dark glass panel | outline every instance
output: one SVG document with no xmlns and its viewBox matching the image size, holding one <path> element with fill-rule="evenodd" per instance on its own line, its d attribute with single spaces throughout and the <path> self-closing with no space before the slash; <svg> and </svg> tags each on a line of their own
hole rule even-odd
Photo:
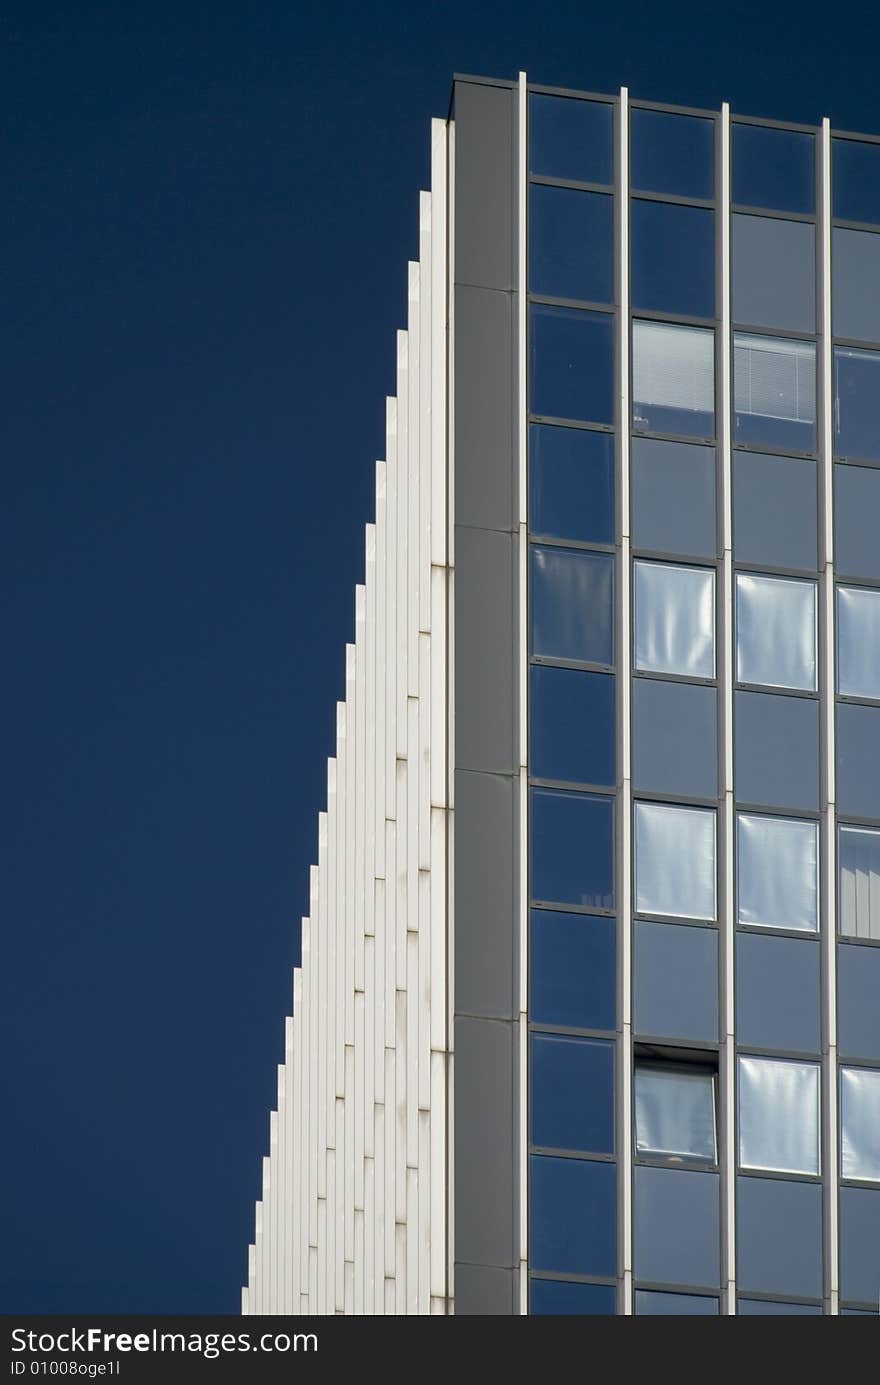
<svg viewBox="0 0 880 1385">
<path fill-rule="evenodd" d="M 614 876 L 613 799 L 546 789 L 532 789 L 531 794 L 531 892 L 533 898 L 553 903 L 566 903 L 592 907 L 613 908 Z"/>
</svg>

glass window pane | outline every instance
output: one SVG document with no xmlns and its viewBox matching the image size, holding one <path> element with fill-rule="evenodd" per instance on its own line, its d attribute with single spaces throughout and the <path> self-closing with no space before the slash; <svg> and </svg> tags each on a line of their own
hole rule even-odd
<svg viewBox="0 0 880 1385">
<path fill-rule="evenodd" d="M 853 588 L 839 587 L 837 591 L 838 641 L 838 690 L 839 694 L 869 698 L 880 698 L 880 590 L 859 587 Z"/>
<path fill-rule="evenodd" d="M 817 700 L 741 690 L 735 692 L 735 725 L 734 746 L 736 795 L 741 803 L 765 805 L 769 808 L 819 809 L 819 709 Z"/>
<path fill-rule="evenodd" d="M 749 325 L 815 332 L 815 228 L 808 223 L 739 214 L 732 217 L 732 313 L 734 321 Z"/>
<path fill-rule="evenodd" d="M 531 307 L 530 355 L 531 411 L 540 416 L 598 423 L 612 423 L 614 414 L 613 383 L 613 318 L 611 314 L 584 311 L 534 303 Z"/>
<path fill-rule="evenodd" d="M 796 1304 L 770 1300 L 752 1300 L 740 1298 L 738 1302 L 737 1311 L 738 1315 L 822 1315 L 822 1308 L 818 1305 Z"/>
<path fill-rule="evenodd" d="M 533 1154 L 530 1158 L 530 1265 L 534 1270 L 613 1277 L 616 1273 L 616 1167 L 614 1163 Z"/>
<path fill-rule="evenodd" d="M 710 1296 L 681 1294 L 643 1290 L 636 1290 L 634 1296 L 634 1310 L 636 1315 L 719 1315 L 718 1299 Z"/>
<path fill-rule="evenodd" d="M 676 436 L 712 439 L 714 431 L 714 331 L 708 329 L 644 320 L 634 320 L 632 328 L 633 364 L 633 427 L 638 430 L 670 434 Z"/>
<path fill-rule="evenodd" d="M 635 842 L 636 912 L 667 916 L 711 920 L 716 917 L 715 810 L 679 807 L 675 805 L 637 802 L 635 806 Z"/>
<path fill-rule="evenodd" d="M 737 921 L 741 924 L 818 932 L 818 822 L 740 813 L 737 817 Z"/>
<path fill-rule="evenodd" d="M 734 440 L 738 443 L 807 452 L 816 449 L 816 371 L 814 343 L 765 337 L 739 332 L 734 334 Z"/>
<path fill-rule="evenodd" d="M 531 292 L 543 295 L 605 303 L 613 302 L 613 200 L 610 195 L 531 183 L 529 213 L 529 281 Z"/>
<path fill-rule="evenodd" d="M 874 223 L 880 223 L 880 145 L 853 140 L 835 139 L 832 143 L 832 168 L 833 216 L 838 219 Z"/>
<path fill-rule="evenodd" d="M 529 99 L 529 169 L 535 175 L 607 184 L 613 182 L 613 106 L 608 103 L 532 93 Z"/>
<path fill-rule="evenodd" d="M 880 1182 L 880 1069 L 842 1068 L 840 1072 L 841 1118 L 841 1177 Z"/>
<path fill-rule="evenodd" d="M 710 678 L 714 677 L 715 583 L 714 570 L 645 561 L 635 561 L 634 573 L 635 668 L 648 672 L 663 672 Z"/>
<path fill-rule="evenodd" d="M 636 1066 L 634 1080 L 634 1098 L 637 1153 L 667 1156 L 673 1158 L 715 1162 L 717 1158 L 716 1140 L 714 1076 L 709 1073 L 665 1070 Z"/>
<path fill-rule="evenodd" d="M 732 128 L 732 201 L 740 205 L 811 214 L 815 211 L 814 137 L 810 134 L 747 124 L 733 123 Z"/>
<path fill-rule="evenodd" d="M 530 1091 L 532 1144 L 542 1147 L 600 1153 L 614 1153 L 614 1044 L 610 1041 L 555 1035 L 533 1034 L 531 1048 Z"/>
<path fill-rule="evenodd" d="M 631 259 L 631 302 L 634 309 L 710 318 L 715 314 L 714 214 L 709 209 L 637 199 L 632 199 L 630 213 Z"/>
<path fill-rule="evenodd" d="M 839 575 L 880 579 L 880 545 L 877 541 L 878 519 L 880 512 L 880 468 L 838 464 L 834 468 L 835 563 Z"/>
<path fill-rule="evenodd" d="M 816 1064 L 740 1056 L 738 1061 L 739 1164 L 745 1168 L 818 1175 L 820 1167 L 819 1140 L 819 1068 Z"/>
<path fill-rule="evenodd" d="M 814 460 L 737 450 L 733 455 L 734 555 L 737 561 L 780 567 L 817 569 L 817 464 Z"/>
<path fill-rule="evenodd" d="M 595 1315 L 615 1315 L 616 1291 L 613 1285 L 582 1283 L 575 1281 L 554 1280 L 532 1277 L 530 1283 L 530 1315 L 574 1315 L 578 1316 Z"/>
<path fill-rule="evenodd" d="M 532 424 L 529 429 L 530 526 L 533 534 L 585 542 L 614 543 L 614 439 L 612 434 L 584 429 Z"/>
<path fill-rule="evenodd" d="M 640 920 L 633 924 L 633 1031 L 644 1038 L 675 1038 L 699 1044 L 718 1041 L 718 935 L 715 929 Z"/>
<path fill-rule="evenodd" d="M 530 956 L 530 1016 L 535 1023 L 572 1027 L 614 1030 L 616 1022 L 616 921 L 610 917 L 535 909 L 531 911 Z"/>
<path fill-rule="evenodd" d="M 613 559 L 611 555 L 533 545 L 531 549 L 531 633 L 532 653 L 540 656 L 609 664 L 612 660 L 612 631 Z"/>
<path fill-rule="evenodd" d="M 816 689 L 816 586 L 813 582 L 736 573 L 737 681 L 808 690 Z"/>
<path fill-rule="evenodd" d="M 880 460 L 880 430 L 877 426 L 877 401 L 880 396 L 880 353 L 845 347 L 835 347 L 834 352 L 834 393 L 835 451 L 838 456 L 855 459 Z"/>
<path fill-rule="evenodd" d="M 740 1175 L 736 1180 L 736 1238 L 738 1287 L 747 1292 L 822 1297 L 822 1189 L 819 1184 L 783 1179 Z"/>
<path fill-rule="evenodd" d="M 531 794 L 531 890 L 533 899 L 550 903 L 563 903 L 602 908 L 613 908 L 614 853 L 613 836 L 613 799 L 546 789 L 532 789 Z"/>
<path fill-rule="evenodd" d="M 836 227 L 833 231 L 833 331 L 835 336 L 868 341 L 880 341 L 880 235 Z"/>
<path fill-rule="evenodd" d="M 841 942 L 837 949 L 837 975 L 838 1051 L 844 1058 L 880 1059 L 880 1006 L 877 1001 L 880 994 L 880 948 L 867 947 Z"/>
<path fill-rule="evenodd" d="M 738 933 L 736 939 L 736 1034 L 739 1043 L 756 1049 L 818 1053 L 820 1048 L 820 949 L 818 941 L 755 933 Z"/>
<path fill-rule="evenodd" d="M 640 190 L 706 199 L 714 198 L 714 158 L 715 120 L 634 107 L 630 110 L 630 179 L 632 188 Z"/>
<path fill-rule="evenodd" d="M 837 805 L 840 815 L 872 818 L 880 817 L 880 706 L 876 705 L 838 702 L 836 710 L 837 792 Z"/>
<path fill-rule="evenodd" d="M 634 1273 L 640 1281 L 717 1288 L 719 1280 L 719 1175 L 715 1171 L 636 1165 L 634 1172 L 633 1241 Z"/>
<path fill-rule="evenodd" d="M 634 436 L 631 448 L 631 518 L 633 544 L 640 548 L 686 556 L 714 558 L 716 551 L 715 450 L 709 447 Z"/>
<path fill-rule="evenodd" d="M 530 670 L 530 766 L 533 777 L 586 784 L 615 786 L 615 704 L 613 675 L 549 666 L 533 666 Z"/>
</svg>

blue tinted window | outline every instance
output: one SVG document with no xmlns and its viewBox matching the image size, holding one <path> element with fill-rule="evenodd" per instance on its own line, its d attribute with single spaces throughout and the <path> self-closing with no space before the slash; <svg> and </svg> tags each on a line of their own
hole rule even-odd
<svg viewBox="0 0 880 1385">
<path fill-rule="evenodd" d="M 610 1041 L 533 1033 L 531 1047 L 531 1140 L 537 1146 L 597 1153 L 614 1153 L 614 1044 Z"/>
<path fill-rule="evenodd" d="M 745 124 L 734 123 L 732 129 L 732 199 L 735 204 L 808 214 L 815 211 L 814 137 L 810 134 Z"/>
<path fill-rule="evenodd" d="M 613 846 L 613 799 L 546 789 L 533 789 L 531 793 L 531 893 L 533 898 L 552 903 L 565 903 L 604 908 L 613 908 L 614 853 Z"/>
<path fill-rule="evenodd" d="M 832 174 L 833 216 L 840 219 L 880 224 L 880 145 L 836 138 L 833 142 Z"/>
<path fill-rule="evenodd" d="M 530 1315 L 614 1315 L 616 1306 L 616 1291 L 614 1285 L 606 1285 L 542 1279 L 533 1277 L 530 1282 Z"/>
<path fill-rule="evenodd" d="M 531 385 L 530 389 L 531 411 L 540 416 L 610 424 L 614 415 L 613 380 L 613 315 L 533 303 L 531 311 L 530 354 Z"/>
<path fill-rule="evenodd" d="M 549 666 L 533 666 L 530 671 L 530 765 L 532 776 L 539 778 L 613 786 L 615 781 L 614 676 Z"/>
<path fill-rule="evenodd" d="M 738 1315 L 822 1315 L 822 1308 L 818 1305 L 787 1303 L 768 1300 L 751 1300 L 742 1298 L 738 1301 L 737 1310 Z"/>
<path fill-rule="evenodd" d="M 607 184 L 613 182 L 613 106 L 608 103 L 532 93 L 529 100 L 529 169 L 535 175 Z"/>
<path fill-rule="evenodd" d="M 710 210 L 682 205 L 634 199 L 631 204 L 631 300 L 634 311 L 645 310 L 711 318 L 714 313 L 715 297 L 714 242 L 714 213 Z"/>
<path fill-rule="evenodd" d="M 630 118 L 630 179 L 632 188 L 639 190 L 708 199 L 714 197 L 714 121 L 708 118 L 694 117 L 638 108 L 632 108 Z"/>
<path fill-rule="evenodd" d="M 531 550 L 531 631 L 532 653 L 539 656 L 577 660 L 607 664 L 612 662 L 612 615 L 613 559 L 611 555 L 535 545 Z"/>
<path fill-rule="evenodd" d="M 533 533 L 557 538 L 611 544 L 614 540 L 614 441 L 612 433 L 532 423 L 529 430 L 530 527 Z"/>
<path fill-rule="evenodd" d="M 719 1302 L 717 1298 L 701 1295 L 692 1295 L 640 1290 L 636 1290 L 634 1297 L 634 1310 L 636 1315 L 719 1315 Z"/>
<path fill-rule="evenodd" d="M 530 1015 L 533 1022 L 570 1027 L 614 1030 L 616 1022 L 616 921 L 610 917 L 536 909 L 531 911 L 530 950 Z"/>
<path fill-rule="evenodd" d="M 549 296 L 609 303 L 613 302 L 613 201 L 610 195 L 532 183 L 530 190 L 529 225 L 529 284 L 532 292 Z"/>
<path fill-rule="evenodd" d="M 533 1269 L 604 1276 L 616 1274 L 616 1168 L 615 1163 L 532 1155 L 530 1159 L 530 1262 Z"/>
<path fill-rule="evenodd" d="M 839 347 L 834 349 L 834 394 L 835 454 L 842 457 L 875 460 L 880 459 L 880 430 L 877 426 L 877 401 L 880 396 L 880 352 Z"/>
</svg>

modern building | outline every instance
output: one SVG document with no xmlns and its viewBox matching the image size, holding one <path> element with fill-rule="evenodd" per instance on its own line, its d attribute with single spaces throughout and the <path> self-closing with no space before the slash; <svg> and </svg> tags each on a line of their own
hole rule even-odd
<svg viewBox="0 0 880 1385">
<path fill-rule="evenodd" d="M 421 196 L 420 262 L 409 267 L 409 306 L 366 551 L 312 887 L 242 1311 L 249 1313 L 876 1314 L 880 1264 L 880 138 L 803 125 L 535 86 L 519 81 L 456 78 L 450 118 L 432 123 L 432 192 Z"/>
</svg>

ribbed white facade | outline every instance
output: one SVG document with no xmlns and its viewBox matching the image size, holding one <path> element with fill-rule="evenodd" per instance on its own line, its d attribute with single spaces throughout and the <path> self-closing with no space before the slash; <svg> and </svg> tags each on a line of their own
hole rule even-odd
<svg viewBox="0 0 880 1385">
<path fill-rule="evenodd" d="M 387 401 L 386 459 L 376 464 L 376 521 L 366 527 L 365 583 L 355 590 L 355 642 L 346 649 L 346 699 L 337 706 L 337 754 L 328 761 L 327 808 L 319 816 L 318 864 L 311 871 L 309 916 L 302 920 L 302 966 L 294 970 L 292 1015 L 286 1022 L 285 1062 L 279 1066 L 277 1108 L 270 1116 L 269 1146 L 242 1304 L 244 1314 L 444 1314 L 451 1311 L 448 1225 L 451 1056 L 449 997 L 450 793 L 449 749 L 451 571 L 447 432 L 448 312 L 448 161 L 451 127 L 439 119 L 432 123 L 432 192 L 420 194 L 420 260 L 409 267 L 408 329 L 398 334 L 397 395 Z"/>
</svg>

